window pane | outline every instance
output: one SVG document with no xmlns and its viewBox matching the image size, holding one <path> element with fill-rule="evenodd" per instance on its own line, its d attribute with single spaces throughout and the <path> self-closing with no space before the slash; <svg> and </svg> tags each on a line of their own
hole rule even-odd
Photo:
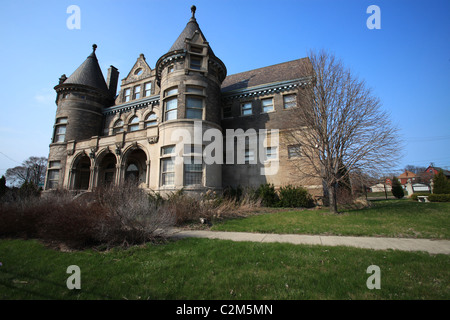
<svg viewBox="0 0 450 320">
<path fill-rule="evenodd" d="M 139 118 L 136 116 L 132 118 L 129 123 L 131 124 L 134 123 L 138 123 L 139 122 Z"/>
<path fill-rule="evenodd" d="M 121 120 L 117 120 L 115 124 L 114 123 L 114 127 L 123 126 L 123 121 Z"/>
<path fill-rule="evenodd" d="M 241 106 L 241 114 L 244 115 L 251 115 L 252 113 L 252 104 L 250 103 L 246 103 L 242 105 Z"/>
<path fill-rule="evenodd" d="M 187 108 L 203 108 L 203 99 L 201 98 L 191 97 L 187 97 L 186 104 L 187 102 Z"/>
<path fill-rule="evenodd" d="M 178 88 L 171 88 L 173 89 L 166 90 L 165 95 L 165 96 L 169 96 L 175 94 L 179 93 L 178 92 Z"/>
<path fill-rule="evenodd" d="M 149 83 L 145 83 L 144 86 L 144 96 L 150 96 L 151 92 L 151 82 L 147 82 Z"/>
<path fill-rule="evenodd" d="M 262 99 L 264 100 L 260 100 L 262 101 L 263 111 L 264 112 L 269 112 L 274 110 L 273 105 L 273 100 L 271 99 Z"/>
<path fill-rule="evenodd" d="M 173 110 L 166 113 L 166 120 L 173 120 L 177 119 L 177 110 Z"/>
<path fill-rule="evenodd" d="M 284 108 L 291 108 L 296 106 L 296 95 L 292 94 L 293 95 L 287 95 L 283 97 L 284 104 Z"/>
<path fill-rule="evenodd" d="M 139 125 L 137 124 L 133 124 L 135 125 L 130 125 L 128 128 L 130 132 L 136 131 L 139 130 Z"/>
<path fill-rule="evenodd" d="M 162 149 L 161 154 L 164 155 L 172 154 L 175 153 L 175 145 L 170 145 L 172 146 L 168 146 L 162 147 Z"/>
<path fill-rule="evenodd" d="M 60 125 L 62 126 L 57 126 L 56 129 L 56 133 L 59 134 L 65 134 L 66 132 L 66 126 L 64 125 Z"/>
<path fill-rule="evenodd" d="M 187 86 L 187 90 L 186 91 L 190 93 L 203 94 L 203 88 L 199 87 Z"/>
<path fill-rule="evenodd" d="M 301 155 L 301 149 L 300 145 L 296 145 L 292 146 L 288 146 L 288 158 L 293 158 L 302 156 Z"/>
<path fill-rule="evenodd" d="M 202 109 L 187 109 L 186 114 L 186 118 L 189 119 L 202 119 L 203 111 Z"/>
<path fill-rule="evenodd" d="M 275 147 L 270 147 L 266 148 L 266 159 L 269 160 L 276 159 L 277 155 L 277 148 Z"/>
<path fill-rule="evenodd" d="M 191 59 L 190 68 L 192 69 L 199 70 L 201 69 L 201 65 L 202 61 L 201 58 L 196 57 L 192 57 L 191 55 Z"/>
<path fill-rule="evenodd" d="M 126 89 L 124 92 L 124 101 L 126 102 L 130 101 L 130 89 Z"/>
<path fill-rule="evenodd" d="M 166 111 L 172 110 L 177 108 L 177 98 L 173 98 L 166 101 Z"/>
<path fill-rule="evenodd" d="M 59 178 L 59 170 L 49 170 L 48 175 L 48 179 L 53 180 L 58 180 Z"/>
<path fill-rule="evenodd" d="M 56 120 L 56 124 L 63 124 L 67 123 L 67 118 L 59 118 Z"/>
</svg>

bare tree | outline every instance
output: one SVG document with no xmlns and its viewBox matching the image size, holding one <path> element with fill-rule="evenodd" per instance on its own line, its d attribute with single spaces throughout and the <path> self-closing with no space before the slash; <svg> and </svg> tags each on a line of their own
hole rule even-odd
<svg viewBox="0 0 450 320">
<path fill-rule="evenodd" d="M 364 81 L 360 80 L 338 59 L 333 55 L 323 50 L 319 52 L 311 51 L 309 55 L 310 64 L 305 64 L 304 74 L 311 75 L 309 79 L 298 89 L 297 96 L 298 107 L 293 109 L 290 127 L 295 129 L 287 131 L 286 137 L 289 144 L 300 146 L 302 156 L 297 162 L 296 166 L 300 173 L 304 177 L 308 176 L 322 179 L 328 196 L 330 212 L 337 213 L 337 186 L 344 181 L 348 181 L 348 175 L 356 171 L 371 175 L 377 172 L 384 172 L 387 168 L 392 167 L 399 156 L 401 147 L 396 129 L 392 124 L 387 113 L 381 110 L 381 102 L 366 85 Z"/>
<path fill-rule="evenodd" d="M 44 182 L 47 164 L 47 157 L 36 157 L 32 156 L 23 162 L 21 166 L 14 167 L 7 170 L 5 175 L 7 180 L 14 185 L 19 186 L 26 182 L 31 182 L 38 186 L 39 184 Z"/>
</svg>

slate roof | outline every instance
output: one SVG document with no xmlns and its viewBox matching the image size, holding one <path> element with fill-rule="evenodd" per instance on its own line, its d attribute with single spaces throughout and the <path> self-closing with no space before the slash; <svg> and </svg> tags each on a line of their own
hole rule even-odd
<svg viewBox="0 0 450 320">
<path fill-rule="evenodd" d="M 100 90 L 108 92 L 108 89 L 96 56 L 95 53 L 96 45 L 93 46 L 94 50 L 87 58 L 75 71 L 71 76 L 64 81 L 64 84 L 77 84 L 84 85 L 96 88 Z"/>
<path fill-rule="evenodd" d="M 306 57 L 301 59 L 295 60 L 282 63 L 252 70 L 227 76 L 223 82 L 221 88 L 223 93 L 235 90 L 244 89 L 261 85 L 298 79 L 308 76 L 305 67 L 310 66 L 310 60 Z"/>
<path fill-rule="evenodd" d="M 205 41 L 207 41 L 198 24 L 195 17 L 195 9 L 194 9 L 192 17 L 191 17 L 186 26 L 182 32 L 176 40 L 168 52 L 170 52 L 180 50 L 184 50 L 185 48 L 185 39 L 192 39 L 195 33 L 195 31 L 198 31 L 201 35 Z M 210 54 L 214 55 L 212 49 L 208 46 Z"/>
</svg>

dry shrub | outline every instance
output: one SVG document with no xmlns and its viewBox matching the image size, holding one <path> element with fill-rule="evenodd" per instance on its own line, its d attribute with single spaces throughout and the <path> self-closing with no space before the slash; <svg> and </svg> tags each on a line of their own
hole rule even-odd
<svg viewBox="0 0 450 320">
<path fill-rule="evenodd" d="M 104 236 L 109 243 L 126 243 L 130 244 L 141 243 L 165 237 L 170 227 L 174 225 L 175 218 L 172 212 L 165 210 L 159 205 L 158 201 L 154 201 L 145 190 L 140 189 L 135 183 L 126 183 L 119 186 L 112 186 L 101 190 L 97 190 L 96 195 L 99 204 L 106 210 L 108 218 L 110 222 L 104 232 Z"/>
</svg>

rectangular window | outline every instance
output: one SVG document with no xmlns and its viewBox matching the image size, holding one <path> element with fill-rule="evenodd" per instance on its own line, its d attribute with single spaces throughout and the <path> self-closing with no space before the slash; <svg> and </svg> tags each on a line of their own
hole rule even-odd
<svg viewBox="0 0 450 320">
<path fill-rule="evenodd" d="M 230 105 L 226 105 L 228 106 L 224 106 L 222 112 L 223 110 L 223 118 L 231 118 L 232 116 L 232 106 Z"/>
<path fill-rule="evenodd" d="M 131 92 L 129 88 L 127 89 L 125 89 L 124 92 L 124 102 L 126 102 L 130 101 L 130 92 Z"/>
<path fill-rule="evenodd" d="M 161 185 L 164 186 L 172 186 L 174 185 L 175 171 L 174 160 L 171 158 L 164 158 L 166 159 L 161 159 Z"/>
<path fill-rule="evenodd" d="M 172 88 L 165 91 L 165 95 L 164 95 L 165 97 L 173 95 L 178 94 L 178 88 L 176 87 L 174 88 Z"/>
<path fill-rule="evenodd" d="M 251 115 L 252 113 L 252 103 L 250 102 L 245 103 L 241 104 L 241 115 Z"/>
<path fill-rule="evenodd" d="M 265 148 L 265 155 L 266 159 L 264 160 L 273 160 L 277 159 L 277 147 L 269 147 Z"/>
<path fill-rule="evenodd" d="M 186 96 L 186 118 L 189 119 L 202 119 L 203 115 L 203 98 Z"/>
<path fill-rule="evenodd" d="M 151 82 L 147 82 L 149 83 L 145 83 L 144 86 L 144 97 L 147 97 L 151 95 Z"/>
<path fill-rule="evenodd" d="M 135 86 L 137 87 L 134 87 L 133 99 L 139 99 L 140 97 L 140 93 L 141 87 L 139 86 Z"/>
<path fill-rule="evenodd" d="M 203 165 L 201 164 L 195 164 L 193 157 L 191 157 L 190 161 L 184 161 L 187 162 L 191 162 L 189 163 L 185 163 L 184 166 L 184 184 L 185 186 L 190 185 L 202 185 L 203 173 Z"/>
<path fill-rule="evenodd" d="M 177 119 L 177 97 L 172 98 L 168 99 L 165 102 L 165 121 Z"/>
<path fill-rule="evenodd" d="M 288 147 L 288 157 L 289 159 L 293 158 L 297 158 L 301 156 L 301 146 L 299 145 L 291 145 L 289 146 Z"/>
<path fill-rule="evenodd" d="M 59 142 L 63 142 L 65 141 L 66 127 L 67 122 L 67 118 L 59 118 L 56 120 L 54 136 L 53 143 Z"/>
<path fill-rule="evenodd" d="M 58 188 L 60 171 L 59 169 L 61 164 L 60 161 L 51 161 L 50 160 L 48 168 L 49 167 L 47 179 L 47 189 L 54 189 Z"/>
<path fill-rule="evenodd" d="M 203 95 L 204 91 L 203 93 L 203 87 L 189 86 L 186 87 L 186 92 L 196 94 Z"/>
<path fill-rule="evenodd" d="M 262 112 L 265 113 L 270 112 L 274 110 L 273 99 L 271 98 L 269 99 L 263 99 L 261 100 L 262 106 Z"/>
<path fill-rule="evenodd" d="M 169 146 L 165 146 L 161 148 L 161 156 L 163 156 L 170 155 L 175 153 L 175 145 L 171 145 Z"/>
<path fill-rule="evenodd" d="M 294 94 L 289 94 L 291 95 L 287 95 L 283 96 L 284 108 L 284 109 L 288 109 L 291 108 L 296 107 L 296 95 Z"/>
<path fill-rule="evenodd" d="M 202 62 L 202 58 L 194 56 L 191 56 L 190 63 L 190 68 L 196 70 L 200 70 L 201 68 Z"/>
<path fill-rule="evenodd" d="M 168 73 L 170 73 L 174 72 L 174 65 L 170 65 L 168 68 Z"/>
</svg>

